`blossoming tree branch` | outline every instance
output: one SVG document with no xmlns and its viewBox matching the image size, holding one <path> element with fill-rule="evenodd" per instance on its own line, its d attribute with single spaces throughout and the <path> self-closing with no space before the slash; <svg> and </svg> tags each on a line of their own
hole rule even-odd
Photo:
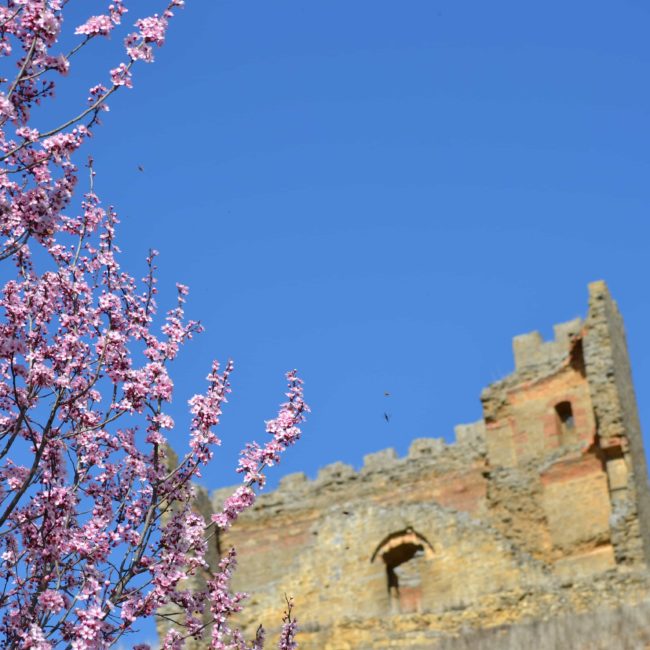
<svg viewBox="0 0 650 650">
<path fill-rule="evenodd" d="M 175 424 L 166 410 L 174 391 L 168 368 L 183 344 L 202 328 L 184 315 L 187 287 L 177 284 L 177 305 L 163 316 L 156 316 L 155 250 L 147 258 L 148 272 L 141 282 L 119 268 L 115 210 L 103 206 L 94 189 L 92 162 L 81 168 L 85 193 L 78 208 L 73 207 L 75 189 L 80 180 L 78 157 L 113 94 L 131 86 L 134 65 L 153 61 L 155 48 L 164 44 L 167 26 L 183 0 L 172 0 L 156 14 L 128 21 L 126 0 L 116 0 L 73 30 L 78 41 L 66 52 L 58 46 L 68 0 L 5 0 L 0 3 L 0 55 L 13 76 L 0 78 L 0 253 L 4 283 L 0 299 L 0 630 L 2 648 L 63 649 L 101 649 L 124 643 L 140 619 L 155 616 L 162 606 L 171 625 L 162 642 L 164 648 L 181 648 L 190 637 L 213 649 L 262 649 L 264 630 L 248 641 L 231 623 L 231 615 L 240 610 L 244 595 L 231 593 L 229 582 L 235 563 L 234 549 L 227 553 L 204 590 L 187 591 L 185 577 L 207 570 L 206 549 L 212 535 L 230 525 L 255 500 L 255 488 L 264 486 L 264 469 L 301 435 L 298 427 L 308 409 L 303 400 L 302 383 L 295 371 L 287 373 L 287 399 L 276 417 L 265 424 L 270 437 L 265 445 L 248 444 L 238 465 L 244 482 L 209 523 L 192 510 L 193 484 L 220 441 L 214 431 L 227 397 L 232 364 L 212 363 L 205 392 L 190 399 L 191 427 L 186 437 L 189 451 L 179 460 L 169 451 L 167 439 Z M 87 103 L 59 125 L 40 125 L 43 112 L 34 108 L 53 99 L 57 76 L 66 74 L 94 40 L 115 34 L 124 28 L 124 58 L 108 71 L 97 70 L 98 83 L 89 89 Z M 279 648 L 296 648 L 292 602 L 288 600 Z"/>
</svg>

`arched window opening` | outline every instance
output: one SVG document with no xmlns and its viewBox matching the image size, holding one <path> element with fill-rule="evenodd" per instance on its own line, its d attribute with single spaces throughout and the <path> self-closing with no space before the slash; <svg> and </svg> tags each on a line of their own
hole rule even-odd
<svg viewBox="0 0 650 650">
<path fill-rule="evenodd" d="M 391 611 L 395 613 L 413 613 L 420 612 L 422 607 L 422 571 L 425 563 L 433 554 L 433 550 L 426 539 L 411 529 L 408 529 L 388 536 L 379 546 L 373 555 L 372 562 L 379 556 L 385 565 L 387 582 L 387 588 Z"/>
<path fill-rule="evenodd" d="M 575 438 L 575 421 L 571 403 L 568 401 L 564 401 L 557 404 L 555 408 L 557 418 L 560 437 L 560 444 L 566 444 L 572 442 Z"/>
</svg>

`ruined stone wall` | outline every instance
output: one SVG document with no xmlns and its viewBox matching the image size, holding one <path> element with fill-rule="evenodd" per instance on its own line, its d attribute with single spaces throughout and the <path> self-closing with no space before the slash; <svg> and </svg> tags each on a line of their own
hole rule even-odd
<svg viewBox="0 0 650 650">
<path fill-rule="evenodd" d="M 633 564 L 650 558 L 650 495 L 646 462 L 622 318 L 604 283 L 598 282 L 590 285 L 590 307 L 584 346 L 588 377 L 594 406 L 594 412 L 598 420 L 598 436 L 606 464 L 613 507 L 612 532 L 616 539 L 619 561 Z"/>
<path fill-rule="evenodd" d="M 440 637 L 469 627 L 488 627 L 622 602 L 637 602 L 650 594 L 646 565 L 650 536 L 650 500 L 644 454 L 621 318 L 603 282 L 590 285 L 589 312 L 585 320 L 578 319 L 556 326 L 554 341 L 543 342 L 538 332 L 514 338 L 515 372 L 482 391 L 483 420 L 456 428 L 456 443 L 435 439 L 414 440 L 406 458 L 397 458 L 393 449 L 367 455 L 360 471 L 339 462 L 322 469 L 314 481 L 301 474 L 286 476 L 276 491 L 262 497 L 220 541 L 224 549 L 234 544 L 241 559 L 234 587 L 252 594 L 242 622 L 252 632 L 261 621 L 269 630 L 278 629 L 285 593 L 294 595 L 303 633 L 300 646 L 306 650 L 361 650 L 365 648 L 430 648 Z M 230 490 L 220 490 L 212 496 L 212 508 L 218 509 Z"/>
</svg>

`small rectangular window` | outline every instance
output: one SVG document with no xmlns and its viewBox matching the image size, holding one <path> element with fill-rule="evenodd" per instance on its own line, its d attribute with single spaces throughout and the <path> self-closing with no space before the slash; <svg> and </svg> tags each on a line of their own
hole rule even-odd
<svg viewBox="0 0 650 650">
<path fill-rule="evenodd" d="M 559 432 L 560 444 L 567 444 L 573 442 L 575 439 L 575 421 L 571 403 L 568 401 L 559 402 L 555 407 L 555 411 L 557 416 Z"/>
</svg>

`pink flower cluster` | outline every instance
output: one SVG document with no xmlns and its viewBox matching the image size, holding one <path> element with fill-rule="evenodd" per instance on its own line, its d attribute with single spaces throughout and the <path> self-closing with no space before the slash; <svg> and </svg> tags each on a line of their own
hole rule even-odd
<svg viewBox="0 0 650 650">
<path fill-rule="evenodd" d="M 133 87 L 132 68 L 137 61 L 153 61 L 154 48 L 164 45 L 166 31 L 174 9 L 184 4 L 179 0 L 168 0 L 161 13 L 139 18 L 135 22 L 136 31 L 125 36 L 125 57 L 108 71 L 110 84 L 95 84 L 89 89 L 89 106 L 79 108 L 73 118 L 46 129 L 37 129 L 29 126 L 33 108 L 54 97 L 57 75 L 67 75 L 73 60 L 92 39 L 109 36 L 119 28 L 128 10 L 124 0 L 114 0 L 108 5 L 106 13 L 91 16 L 73 31 L 84 39 L 68 52 L 55 51 L 63 24 L 63 16 L 66 3 L 61 0 L 12 0 L 0 9 L 0 56 L 14 59 L 5 66 L 8 70 L 15 66 L 17 72 L 14 78 L 0 78 L 0 160 L 3 164 L 3 171 L 0 175 L 0 260 L 8 258 L 32 238 L 46 245 L 56 229 L 62 212 L 69 203 L 77 182 L 77 170 L 72 158 L 99 122 L 100 114 L 108 109 L 107 99 L 123 87 Z"/>
<path fill-rule="evenodd" d="M 75 30 L 75 34 L 91 36 L 99 35 L 106 36 L 112 31 L 115 26 L 110 16 L 107 15 L 91 16 L 86 22 Z"/>
<path fill-rule="evenodd" d="M 293 370 L 286 375 L 288 383 L 287 402 L 282 405 L 276 419 L 266 422 L 266 430 L 273 437 L 263 446 L 250 442 L 241 453 L 237 471 L 244 474 L 244 485 L 237 489 L 225 502 L 221 512 L 212 515 L 212 521 L 221 529 L 228 529 L 239 515 L 254 503 L 255 498 L 254 485 L 264 488 L 265 482 L 264 468 L 272 466 L 280 460 L 280 454 L 299 439 L 301 431 L 297 425 L 304 421 L 305 414 L 310 411 L 303 398 L 303 382 L 297 375 L 297 371 Z"/>
<path fill-rule="evenodd" d="M 283 623 L 279 643 L 279 650 L 295 650 L 298 646 L 296 640 L 296 636 L 298 627 L 296 619 L 292 617 L 292 611 L 294 606 L 292 598 L 287 598 L 286 602 L 287 606 L 283 619 Z"/>
<path fill-rule="evenodd" d="M 60 125 L 48 129 L 36 128 L 31 121 L 33 108 L 53 98 L 58 75 L 70 73 L 73 58 L 93 39 L 115 34 L 127 13 L 126 0 L 112 0 L 105 13 L 91 16 L 74 31 L 82 38 L 69 53 L 56 50 L 66 4 L 65 0 L 11 0 L 0 7 L 0 53 L 16 76 L 0 80 L 0 260 L 6 265 L 5 284 L 0 289 L 0 610 L 0 638 L 10 648 L 94 650 L 118 644 L 143 617 L 166 615 L 174 622 L 162 642 L 165 648 L 182 648 L 188 638 L 205 641 L 213 649 L 262 650 L 263 630 L 249 643 L 229 620 L 240 609 L 244 595 L 230 593 L 230 577 L 235 564 L 234 550 L 225 555 L 214 574 L 207 563 L 208 540 L 254 503 L 255 489 L 264 487 L 264 473 L 300 435 L 299 426 L 308 410 L 303 400 L 302 383 L 294 371 L 288 374 L 288 400 L 265 426 L 271 437 L 263 447 L 252 443 L 242 453 L 239 469 L 245 480 L 214 520 L 207 522 L 194 511 L 194 481 L 209 462 L 219 439 L 214 431 L 230 389 L 231 361 L 223 369 L 214 361 L 205 392 L 190 399 L 186 453 L 178 460 L 167 442 L 176 426 L 168 411 L 175 387 L 168 369 L 184 344 L 202 329 L 198 322 L 185 318 L 186 285 L 177 285 L 175 307 L 158 316 L 155 251 L 149 253 L 147 275 L 140 283 L 120 269 L 116 212 L 103 206 L 93 189 L 94 171 L 89 160 L 90 185 L 77 215 L 67 215 L 80 175 L 74 158 L 89 139 L 111 94 L 132 85 L 133 66 L 138 61 L 152 62 L 154 49 L 164 44 L 168 24 L 181 0 L 169 0 L 161 12 L 134 21 L 136 31 L 125 36 L 126 57 L 109 72 L 110 81 L 90 88 L 88 106 Z M 294 648 L 295 624 L 288 610 L 280 648 Z M 192 593 L 186 586 L 186 578 L 201 573 L 206 587 Z"/>
<path fill-rule="evenodd" d="M 230 389 L 231 361 L 223 369 L 214 361 L 205 392 L 189 400 L 191 419 L 187 454 L 177 462 L 170 456 L 167 438 L 175 423 L 165 410 L 175 390 L 167 368 L 183 344 L 202 328 L 184 315 L 187 286 L 177 284 L 177 304 L 165 316 L 157 333 L 154 327 L 157 314 L 154 251 L 148 256 L 149 272 L 140 288 L 133 278 L 119 269 L 115 236 L 116 216 L 91 192 L 85 196 L 79 217 L 62 217 L 47 247 L 50 268 L 38 274 L 29 242 L 13 254 L 18 273 L 0 292 L 0 443 L 5 464 L 0 464 L 0 607 L 9 612 L 0 623 L 0 634 L 16 645 L 47 648 L 69 645 L 75 650 L 105 647 L 127 633 L 141 617 L 154 616 L 161 607 L 176 607 L 176 623 L 164 638 L 164 647 L 182 648 L 185 638 L 209 638 L 210 648 L 262 649 L 262 632 L 249 645 L 228 620 L 241 606 L 242 596 L 228 591 L 235 552 L 228 555 L 202 591 L 190 593 L 181 587 L 186 576 L 208 571 L 206 556 L 212 526 L 227 528 L 255 499 L 254 487 L 264 487 L 264 473 L 300 435 L 299 426 L 309 409 L 304 401 L 302 383 L 295 371 L 287 373 L 288 392 L 276 418 L 265 423 L 271 437 L 263 447 L 252 443 L 242 453 L 239 468 L 245 483 L 227 500 L 223 510 L 208 523 L 193 511 L 194 490 L 192 482 L 209 462 L 219 440 L 214 431 Z M 65 149 L 66 138 L 50 145 Z M 18 465 L 14 455 L 31 461 Z M 293 639 L 290 625 L 283 637 Z"/>
</svg>

